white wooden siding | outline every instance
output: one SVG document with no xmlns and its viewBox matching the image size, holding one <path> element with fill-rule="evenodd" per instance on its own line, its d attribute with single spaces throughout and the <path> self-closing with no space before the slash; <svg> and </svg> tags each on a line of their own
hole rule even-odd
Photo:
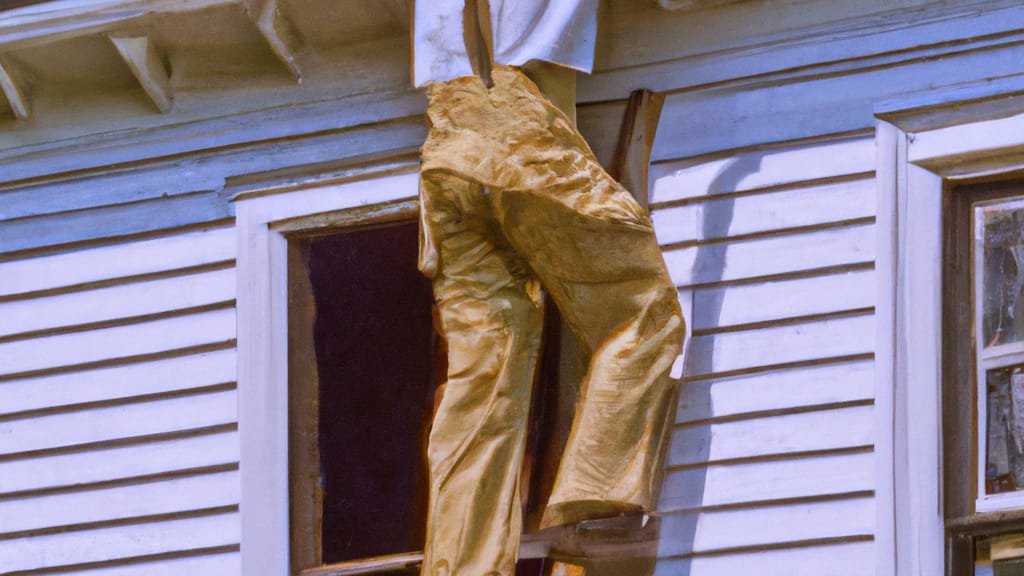
<svg viewBox="0 0 1024 576">
<path fill-rule="evenodd" d="M 108 576 L 122 574 L 238 574 L 240 538 L 235 330 L 235 235 L 232 227 L 220 227 L 201 231 L 167 232 L 164 236 L 0 263 L 0 568 L 5 572 Z"/>
<path fill-rule="evenodd" d="M 729 575 L 755 574 L 759 576 L 820 576 L 824 574 L 831 576 L 870 576 L 875 572 L 871 559 L 874 553 L 873 542 L 855 542 L 849 543 L 736 553 L 721 555 L 697 556 L 687 558 L 659 560 L 654 576 L 678 576 L 694 574 Z"/>
<path fill-rule="evenodd" d="M 659 508 L 662 516 L 658 574 L 699 576 L 748 572 L 760 574 L 871 574 L 875 516 L 874 487 L 874 361 L 875 234 L 874 139 L 850 136 L 709 157 L 658 163 L 653 170 L 652 217 L 694 334 L 689 340 L 679 406 Z M 843 565 L 843 559 L 862 555 L 856 565 Z M 658 133 L 673 131 L 673 125 L 663 123 Z"/>
</svg>

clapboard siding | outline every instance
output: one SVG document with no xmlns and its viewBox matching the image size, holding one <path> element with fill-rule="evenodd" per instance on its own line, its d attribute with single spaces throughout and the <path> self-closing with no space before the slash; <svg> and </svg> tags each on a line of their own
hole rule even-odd
<svg viewBox="0 0 1024 576">
<path fill-rule="evenodd" d="M 236 352 L 232 347 L 220 350 L 102 368 L 13 380 L 0 384 L 0 418 L 8 414 L 36 410 L 43 410 L 79 404 L 100 402 L 223 384 L 236 381 Z"/>
<path fill-rule="evenodd" d="M 833 557 L 808 554 L 813 549 L 842 551 L 870 549 L 875 523 L 874 474 L 875 225 L 874 142 L 870 137 L 839 137 L 705 157 L 658 162 L 653 171 L 652 218 L 672 277 L 690 317 L 691 332 L 659 509 L 662 518 L 658 573 L 697 576 L 726 573 L 728 565 L 766 573 L 782 573 L 785 562 L 796 562 L 793 573 L 833 573 Z M 667 117 L 658 133 L 675 131 L 674 118 Z M 762 571 L 762 558 L 780 563 Z"/>
<path fill-rule="evenodd" d="M 9 300 L 18 297 L 32 296 L 32 292 L 62 290 L 71 287 L 101 282 L 118 282 L 131 277 L 161 273 L 193 267 L 232 263 L 236 254 L 235 231 L 233 227 L 219 227 L 213 229 L 166 236 L 142 241 L 117 244 L 84 250 L 17 260 L 1 263 L 4 274 L 0 274 L 0 299 Z"/>
<path fill-rule="evenodd" d="M 0 502 L 0 540 L 11 533 L 40 532 L 70 526 L 184 512 L 237 505 L 239 500 L 239 480 L 237 470 L 147 482 L 131 485 L 69 492 Z"/>
<path fill-rule="evenodd" d="M 850 406 L 803 413 L 765 416 L 761 418 L 722 422 L 697 427 L 684 425 L 673 432 L 668 461 L 669 466 L 691 466 L 714 462 L 783 456 L 787 454 L 835 450 L 856 447 L 870 446 L 873 441 L 873 406 Z"/>
<path fill-rule="evenodd" d="M 0 542 L 0 566 L 12 572 L 73 566 L 150 556 L 159 556 L 205 549 L 223 552 L 223 547 L 239 545 L 239 525 L 238 512 L 214 510 L 210 513 L 175 519 L 168 519 L 84 530 L 75 530 L 51 534 L 26 536 Z M 145 566 L 136 566 L 137 573 L 145 573 Z"/>
<path fill-rule="evenodd" d="M 681 287 L 726 281 L 749 280 L 767 276 L 777 276 L 868 263 L 874 261 L 874 237 L 876 233 L 873 224 L 855 224 L 829 229 L 737 241 L 719 244 L 708 244 L 704 251 L 707 255 L 697 266 L 702 246 L 693 246 L 665 250 L 664 255 L 674 282 Z"/>
<path fill-rule="evenodd" d="M 729 510 L 668 514 L 662 517 L 661 532 L 663 536 L 658 552 L 663 557 L 712 552 L 723 550 L 838 538 L 862 537 L 873 533 L 874 517 L 874 502 L 870 496 L 829 501 L 789 504 L 782 506 L 755 506 Z"/>
<path fill-rule="evenodd" d="M 666 207 L 655 212 L 653 218 L 659 242 L 663 245 L 740 236 L 791 228 L 805 227 L 875 217 L 875 183 L 873 179 L 864 178 L 851 182 L 829 183 L 719 199 L 712 199 L 702 202 L 692 201 L 683 205 Z M 714 220 L 716 215 L 721 219 L 728 215 L 727 221 L 720 224 Z M 820 208 L 808 209 L 819 204 Z"/>
<path fill-rule="evenodd" d="M 150 561 L 141 566 L 137 564 L 121 565 L 94 569 L 76 570 L 72 572 L 58 571 L 48 572 L 48 574 L 82 576 L 137 576 L 142 572 L 147 576 L 217 575 L 233 575 L 240 574 L 241 567 L 240 553 L 236 551 L 231 551 L 200 556 Z"/>
<path fill-rule="evenodd" d="M 874 314 L 859 314 L 855 316 L 837 318 L 750 330 L 728 332 L 694 337 L 689 344 L 689 353 L 697 357 L 710 358 L 699 370 L 695 369 L 687 374 L 691 377 L 699 377 L 712 373 L 733 372 L 754 369 L 769 365 L 814 361 L 823 358 L 843 357 L 873 353 Z"/>
<path fill-rule="evenodd" d="M 237 421 L 237 395 L 234 389 L 207 391 L 159 400 L 150 400 L 4 421 L 0 421 L 0 455 L 37 451 L 98 442 L 229 424 Z"/>
<path fill-rule="evenodd" d="M 874 456 L 870 453 L 853 453 L 740 463 L 709 465 L 706 470 L 693 468 L 671 470 L 666 477 L 660 507 L 664 513 L 740 505 L 751 503 L 867 492 L 872 491 L 874 484 Z"/>
<path fill-rule="evenodd" d="M 676 418 L 680 424 L 698 422 L 710 419 L 734 418 L 745 415 L 825 405 L 865 401 L 873 398 L 875 381 L 874 363 L 870 359 L 833 362 L 821 365 L 789 368 L 722 378 L 691 379 L 683 383 Z"/>
<path fill-rule="evenodd" d="M 759 576 L 820 576 L 824 574 L 831 576 L 871 576 L 874 572 L 874 566 L 871 560 L 874 554 L 873 542 L 857 541 L 848 543 L 816 545 L 802 547 L 683 558 L 660 559 L 653 576 L 709 576 L 755 574 Z"/>
<path fill-rule="evenodd" d="M 720 301 L 720 309 L 712 310 L 706 307 L 697 307 L 692 311 L 691 326 L 695 333 L 725 327 L 768 322 L 790 318 L 829 314 L 849 310 L 858 310 L 873 307 L 875 299 L 874 289 L 875 277 L 874 270 L 869 268 L 845 272 L 732 286 L 698 288 L 693 291 L 693 299 L 701 301 Z"/>
<path fill-rule="evenodd" d="M 20 574 L 150 574 L 238 572 L 240 483 L 236 377 L 235 230 L 222 225 L 204 230 L 169 228 L 156 237 L 132 242 L 115 230 L 120 242 L 95 247 L 79 243 L 59 253 L 0 262 L 0 570 Z"/>
<path fill-rule="evenodd" d="M 173 437 L 111 447 L 14 459 L 0 460 L 0 499 L 15 493 L 40 492 L 74 489 L 90 484 L 113 483 L 142 478 L 150 479 L 191 470 L 229 467 L 239 462 L 238 432 L 234 430 L 217 432 L 202 431 L 198 434 L 181 437 Z"/>
<path fill-rule="evenodd" d="M 216 191 L 199 191 L 193 193 L 121 205 L 24 218 L 0 222 L 0 245 L 5 253 L 15 253 L 45 248 L 52 250 L 84 240 L 96 241 L 153 232 L 181 226 L 188 226 L 225 220 L 232 216 L 233 207 L 221 193 Z"/>
<path fill-rule="evenodd" d="M 0 349 L 0 377 L 17 374 L 138 356 L 225 342 L 235 338 L 235 312 L 233 306 L 214 310 L 106 328 L 7 342 Z"/>
<path fill-rule="evenodd" d="M 90 208 L 119 205 L 180 195 L 196 191 L 217 189 L 224 183 L 212 173 L 201 169 L 201 164 L 194 159 L 174 161 L 166 167 L 166 171 L 147 171 L 127 170 L 120 172 L 107 171 L 102 174 L 22 187 L 14 190 L 0 191 L 0 221 L 85 210 Z M 174 178 L 167 178 L 167 172 L 174 173 Z"/>
<path fill-rule="evenodd" d="M 667 160 L 655 163 L 651 168 L 652 190 L 650 201 L 655 212 L 669 203 L 729 194 L 753 192 L 787 186 L 839 179 L 862 178 L 874 172 L 875 150 L 873 140 L 860 137 L 771 149 L 747 151 L 716 158 L 684 160 Z M 674 125 L 664 121 L 658 134 L 674 131 Z"/>
<path fill-rule="evenodd" d="M 23 301 L 0 302 L 0 339 L 14 335 L 87 324 L 114 321 L 121 319 L 170 312 L 177 310 L 232 302 L 235 294 L 235 275 L 233 269 L 220 269 L 186 275 L 63 294 Z"/>
</svg>

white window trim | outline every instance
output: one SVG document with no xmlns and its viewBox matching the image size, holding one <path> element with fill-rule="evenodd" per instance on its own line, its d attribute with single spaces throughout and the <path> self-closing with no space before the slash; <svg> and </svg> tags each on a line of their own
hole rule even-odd
<svg viewBox="0 0 1024 576">
<path fill-rule="evenodd" d="M 1024 116 L 1021 104 L 1006 96 L 1020 92 L 1017 78 L 990 82 L 883 103 L 876 107 L 878 158 L 878 274 L 876 377 L 876 499 L 877 503 L 876 572 L 879 576 L 935 576 L 945 573 L 945 545 L 942 500 L 941 336 L 942 320 L 942 194 L 946 185 L 1024 169 Z M 921 129 L 933 118 L 941 122 L 943 108 L 959 121 L 956 125 Z"/>
<path fill-rule="evenodd" d="M 365 175 L 362 179 L 337 183 L 307 183 L 300 187 L 249 189 L 236 196 L 238 311 L 238 415 L 241 449 L 241 547 L 242 575 L 288 576 L 290 572 L 288 445 L 288 317 L 288 280 L 287 275 L 288 239 L 280 228 L 286 226 L 288 231 L 313 230 L 329 225 L 332 215 L 343 215 L 346 211 L 404 200 L 415 201 L 418 190 L 418 177 L 413 165 L 402 172 L 383 175 L 378 172 Z"/>
</svg>

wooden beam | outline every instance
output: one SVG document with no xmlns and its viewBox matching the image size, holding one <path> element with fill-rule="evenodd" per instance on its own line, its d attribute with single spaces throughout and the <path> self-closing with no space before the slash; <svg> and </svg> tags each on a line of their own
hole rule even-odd
<svg viewBox="0 0 1024 576">
<path fill-rule="evenodd" d="M 168 73 L 157 50 L 148 36 L 129 36 L 107 35 L 124 60 L 150 99 L 161 113 L 165 113 L 171 110 L 173 102 Z"/>
<path fill-rule="evenodd" d="M 620 137 L 612 164 L 609 168 L 609 173 L 632 193 L 639 203 L 647 210 L 648 204 L 648 180 L 647 176 L 651 153 L 664 99 L 662 95 L 645 89 L 633 91 L 629 99 L 620 131 Z"/>
<path fill-rule="evenodd" d="M 250 17 L 271 49 L 280 61 L 287 67 L 298 83 L 302 83 L 302 73 L 296 57 L 301 45 L 300 38 L 294 27 L 282 14 L 277 0 L 247 0 L 246 7 Z"/>
<path fill-rule="evenodd" d="M 0 12 L 0 46 L 6 51 L 53 43 L 60 40 L 105 32 L 142 22 L 158 14 L 194 12 L 218 6 L 239 5 L 241 0 L 55 0 L 12 10 Z"/>
<path fill-rule="evenodd" d="M 28 119 L 31 114 L 30 104 L 23 91 L 15 81 L 10 72 L 10 68 L 0 59 L 0 87 L 16 119 L 23 120 Z"/>
<path fill-rule="evenodd" d="M 422 552 L 410 552 L 376 557 L 333 564 L 301 571 L 300 576 L 348 576 L 386 573 L 415 567 L 421 564 L 424 556 Z"/>
</svg>

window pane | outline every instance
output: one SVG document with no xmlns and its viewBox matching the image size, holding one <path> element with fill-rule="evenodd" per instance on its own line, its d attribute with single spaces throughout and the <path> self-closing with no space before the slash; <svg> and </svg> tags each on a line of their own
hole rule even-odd
<svg viewBox="0 0 1024 576">
<path fill-rule="evenodd" d="M 987 347 L 1024 340 L 1024 301 L 1021 297 L 1024 283 L 1024 267 L 1021 260 L 1024 255 L 1024 200 L 1001 202 L 979 206 L 976 213 L 976 231 L 982 247 L 981 263 L 982 281 L 980 288 L 981 294 L 979 301 L 982 306 L 983 346 Z"/>
<path fill-rule="evenodd" d="M 317 310 L 314 335 L 319 377 L 319 442 L 324 495 L 321 533 L 323 561 L 328 564 L 381 555 L 422 550 L 426 513 L 426 488 L 427 472 L 423 453 L 435 395 L 431 283 L 416 270 L 418 226 L 414 223 L 367 229 L 312 239 L 307 262 Z"/>
<path fill-rule="evenodd" d="M 1024 536 L 1017 534 L 1003 534 L 977 537 L 975 541 L 975 565 L 974 576 L 1024 576 Z"/>
<path fill-rule="evenodd" d="M 985 491 L 989 494 L 1009 492 L 1024 489 L 1024 369 L 1019 365 L 1004 368 L 988 370 L 986 374 L 987 402 L 987 458 L 985 472 Z"/>
</svg>

